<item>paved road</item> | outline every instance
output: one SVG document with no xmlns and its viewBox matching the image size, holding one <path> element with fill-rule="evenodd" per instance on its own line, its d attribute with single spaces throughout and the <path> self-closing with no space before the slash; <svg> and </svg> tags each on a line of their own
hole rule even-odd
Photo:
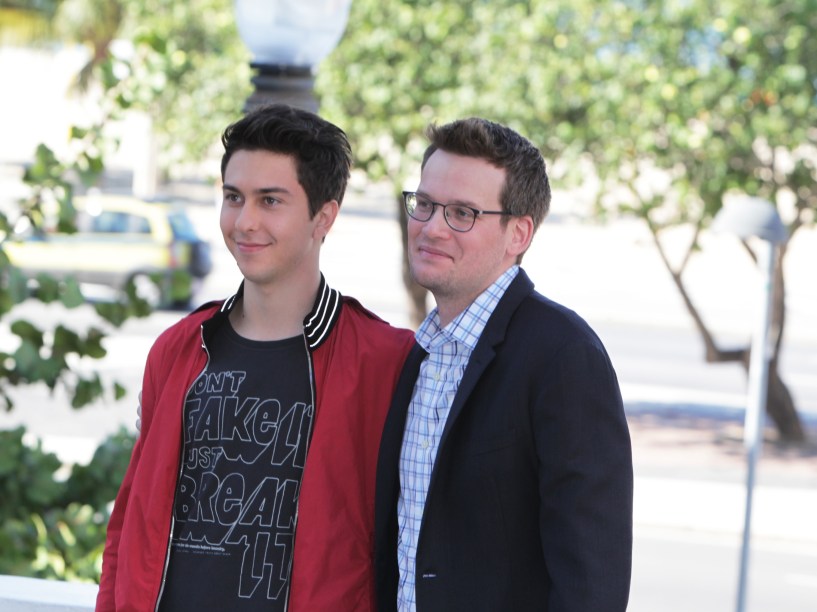
<svg viewBox="0 0 817 612">
<path fill-rule="evenodd" d="M 694 532 L 639 527 L 635 533 L 633 578 L 628 612 L 726 612 L 736 609 L 739 569 L 739 538 L 715 534 L 702 534 Z M 794 543 L 755 539 L 752 552 L 746 602 L 748 612 L 814 612 L 817 599 L 817 551 Z"/>
</svg>

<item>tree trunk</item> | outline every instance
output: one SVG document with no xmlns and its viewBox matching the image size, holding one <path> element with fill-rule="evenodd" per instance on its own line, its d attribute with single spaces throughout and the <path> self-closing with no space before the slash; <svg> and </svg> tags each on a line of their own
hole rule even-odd
<svg viewBox="0 0 817 612">
<path fill-rule="evenodd" d="M 806 441 L 806 433 L 796 409 L 793 398 L 788 388 L 779 376 L 776 359 L 769 364 L 768 393 L 766 408 L 782 439 L 787 442 L 801 443 Z"/>
<path fill-rule="evenodd" d="M 802 443 L 806 441 L 806 433 L 790 392 L 780 377 L 778 369 L 778 359 L 782 346 L 782 341 L 785 318 L 785 292 L 782 271 L 782 262 L 786 248 L 782 248 L 776 266 L 774 286 L 773 315 L 771 328 L 774 336 L 772 357 L 769 362 L 768 385 L 766 404 L 766 411 L 774 424 L 782 440 L 791 443 Z M 648 221 L 648 225 L 661 258 L 680 294 L 686 308 L 704 344 L 706 363 L 740 362 L 748 375 L 751 347 L 726 350 L 719 347 L 690 296 L 682 279 L 683 263 L 679 269 L 674 268 L 670 262 L 658 237 L 656 229 Z"/>
</svg>

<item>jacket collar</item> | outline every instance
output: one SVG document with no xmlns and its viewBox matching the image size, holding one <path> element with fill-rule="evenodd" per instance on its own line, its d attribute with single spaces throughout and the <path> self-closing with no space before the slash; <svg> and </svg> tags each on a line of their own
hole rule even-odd
<svg viewBox="0 0 817 612">
<path fill-rule="evenodd" d="M 510 284 L 491 315 L 469 360 L 454 398 L 440 441 L 439 448 L 444 444 L 452 425 L 462 410 L 466 401 L 479 381 L 483 373 L 493 360 L 496 354 L 496 347 L 504 341 L 506 332 L 512 318 L 522 302 L 526 298 L 533 292 L 535 286 L 522 268 Z"/>
<path fill-rule="evenodd" d="M 329 287 L 321 272 L 320 283 L 315 302 L 310 312 L 304 319 L 304 333 L 310 350 L 314 351 L 327 339 L 332 328 L 340 315 L 342 303 L 342 297 L 339 291 Z M 236 293 L 224 301 L 220 309 L 220 315 L 224 317 L 230 313 L 235 306 L 237 300 L 243 296 L 244 286 L 243 280 Z"/>
</svg>

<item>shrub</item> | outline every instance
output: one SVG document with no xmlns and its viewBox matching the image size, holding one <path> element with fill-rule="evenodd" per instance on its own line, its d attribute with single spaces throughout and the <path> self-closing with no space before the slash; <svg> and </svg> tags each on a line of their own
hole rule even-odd
<svg viewBox="0 0 817 612">
<path fill-rule="evenodd" d="M 136 437 L 123 428 L 102 442 L 87 465 L 77 464 L 69 468 L 67 477 L 62 476 L 65 468 L 54 454 L 43 451 L 39 440 L 32 447 L 24 442 L 25 429 L 21 427 L 0 432 L 0 552 L 0 573 L 32 577 L 94 582 L 99 581 L 106 530 L 112 504 L 128 463 Z"/>
</svg>

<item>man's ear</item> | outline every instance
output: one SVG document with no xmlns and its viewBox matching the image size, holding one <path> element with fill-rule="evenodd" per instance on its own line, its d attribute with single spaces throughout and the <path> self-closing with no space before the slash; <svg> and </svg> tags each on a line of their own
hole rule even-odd
<svg viewBox="0 0 817 612">
<path fill-rule="evenodd" d="M 314 233 L 314 237 L 323 241 L 333 225 L 339 212 L 339 203 L 335 200 L 331 200 L 324 203 L 314 218 L 315 224 Z"/>
<path fill-rule="evenodd" d="M 511 217 L 509 223 L 509 228 L 510 234 L 508 246 L 508 254 L 515 258 L 515 259 L 524 254 L 529 247 L 531 243 L 534 232 L 534 224 L 531 216 L 522 216 L 520 217 Z"/>
</svg>

